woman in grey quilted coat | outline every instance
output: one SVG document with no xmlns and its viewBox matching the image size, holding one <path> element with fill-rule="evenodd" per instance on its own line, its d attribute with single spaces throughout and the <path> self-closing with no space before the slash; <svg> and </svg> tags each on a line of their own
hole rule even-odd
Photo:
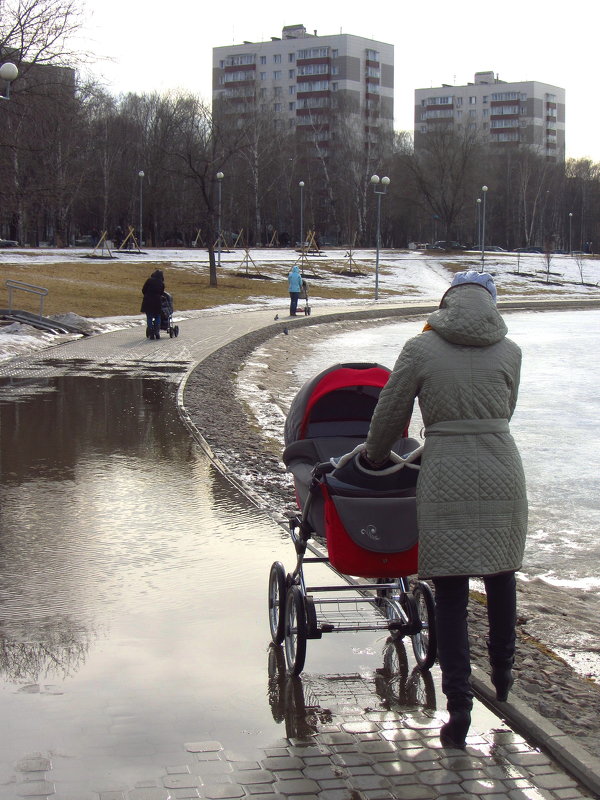
<svg viewBox="0 0 600 800">
<path fill-rule="evenodd" d="M 527 526 L 526 484 L 520 457 L 508 426 L 516 405 L 522 355 L 517 345 L 506 337 L 507 328 L 496 307 L 496 290 L 490 274 L 472 271 L 457 274 L 438 308 L 429 318 L 425 331 L 406 343 L 379 400 L 369 429 L 365 459 L 372 467 L 383 464 L 410 417 L 417 396 L 425 425 L 425 444 L 417 489 L 420 577 L 432 579 L 435 587 L 438 654 L 450 718 L 439 734 L 444 746 L 464 747 L 472 705 L 467 609 L 470 576 L 482 576 L 487 593 L 489 632 L 488 645 L 492 679 L 499 700 L 506 700 L 513 681 L 512 670 L 515 647 L 516 603 L 515 571 L 521 567 Z"/>
</svg>

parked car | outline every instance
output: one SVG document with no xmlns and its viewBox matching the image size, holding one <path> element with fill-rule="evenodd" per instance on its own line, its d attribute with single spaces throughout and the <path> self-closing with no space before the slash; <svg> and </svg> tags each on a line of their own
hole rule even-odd
<svg viewBox="0 0 600 800">
<path fill-rule="evenodd" d="M 12 240 L 0 239 L 0 248 L 18 247 L 19 246 L 19 242 L 14 240 Z"/>
<path fill-rule="evenodd" d="M 440 240 L 435 242 L 432 249 L 451 250 L 462 250 L 466 249 L 465 246 L 457 241 Z"/>
<path fill-rule="evenodd" d="M 516 248 L 514 252 L 519 253 L 527 253 L 542 254 L 543 252 L 541 248 L 535 247 L 524 247 L 522 248 Z"/>
<path fill-rule="evenodd" d="M 485 250 L 491 252 L 507 252 L 506 249 L 499 246 L 489 245 L 491 246 L 485 246 Z"/>
</svg>

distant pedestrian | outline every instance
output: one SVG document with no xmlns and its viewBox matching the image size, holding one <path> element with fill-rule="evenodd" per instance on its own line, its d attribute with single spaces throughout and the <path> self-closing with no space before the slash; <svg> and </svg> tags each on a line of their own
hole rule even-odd
<svg viewBox="0 0 600 800">
<path fill-rule="evenodd" d="M 298 302 L 302 288 L 302 275 L 298 266 L 294 265 L 288 276 L 288 286 L 290 298 L 290 316 L 295 316 Z"/>
<path fill-rule="evenodd" d="M 146 313 L 147 321 L 146 336 L 151 339 L 160 339 L 161 317 L 161 298 L 165 288 L 163 272 L 156 269 L 146 281 L 142 289 L 143 297 L 141 308 L 141 313 Z"/>
</svg>

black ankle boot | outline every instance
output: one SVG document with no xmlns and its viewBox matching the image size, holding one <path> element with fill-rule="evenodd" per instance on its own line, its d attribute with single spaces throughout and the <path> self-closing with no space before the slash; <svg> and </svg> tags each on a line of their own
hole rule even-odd
<svg viewBox="0 0 600 800">
<path fill-rule="evenodd" d="M 492 666 L 491 675 L 491 681 L 496 690 L 496 699 L 503 702 L 507 700 L 509 692 L 514 682 L 514 678 L 511 666 L 498 667 Z"/>
<path fill-rule="evenodd" d="M 466 709 L 461 709 L 450 711 L 450 717 L 447 723 L 443 725 L 440 731 L 440 739 L 442 746 L 446 748 L 465 749 L 466 745 L 465 739 L 469 729 L 471 720 L 470 710 Z"/>
</svg>

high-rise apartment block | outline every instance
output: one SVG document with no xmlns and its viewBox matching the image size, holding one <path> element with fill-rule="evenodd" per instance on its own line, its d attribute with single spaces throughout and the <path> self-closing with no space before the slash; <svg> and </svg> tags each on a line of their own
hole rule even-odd
<svg viewBox="0 0 600 800">
<path fill-rule="evenodd" d="M 457 129 L 478 130 L 490 144 L 505 147 L 524 145 L 538 153 L 559 161 L 564 160 L 565 152 L 565 89 L 536 81 L 508 82 L 502 81 L 492 72 L 476 72 L 474 82 L 463 86 L 445 84 L 437 88 L 415 90 L 415 148 L 424 142 L 423 137 L 442 126 L 451 126 Z"/>
<path fill-rule="evenodd" d="M 333 134 L 332 119 L 342 116 L 346 125 L 354 125 L 367 142 L 376 139 L 380 131 L 393 131 L 393 94 L 394 52 L 393 45 L 350 34 L 320 35 L 308 33 L 303 25 L 284 26 L 281 37 L 272 37 L 270 41 L 217 47 L 213 49 L 213 106 L 218 112 L 240 119 L 257 110 L 272 113 L 278 126 L 296 130 L 302 138 L 316 143 L 326 151 Z"/>
</svg>

